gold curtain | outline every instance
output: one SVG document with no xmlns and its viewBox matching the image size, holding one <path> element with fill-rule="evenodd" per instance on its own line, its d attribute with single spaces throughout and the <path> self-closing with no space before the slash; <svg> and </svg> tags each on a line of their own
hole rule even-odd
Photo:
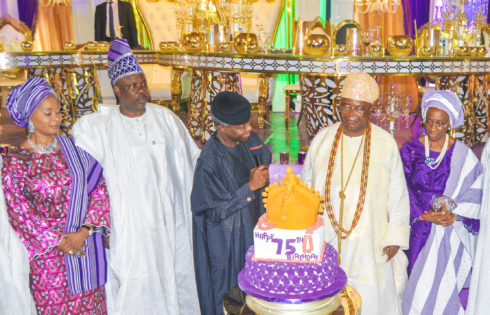
<svg viewBox="0 0 490 315">
<path fill-rule="evenodd" d="M 386 43 L 388 36 L 405 34 L 404 27 L 404 14 L 402 5 L 400 5 L 394 14 L 384 13 L 373 13 L 359 14 L 355 9 L 354 14 L 355 20 L 358 21 L 363 29 L 375 28 L 377 26 L 381 26 L 381 21 L 384 22 L 383 28 L 384 28 L 383 34 L 380 34 Z M 412 111 L 415 111 L 419 101 L 419 96 L 416 78 L 411 76 L 380 76 L 379 81 L 380 93 L 382 94 L 388 92 L 390 84 L 396 84 L 396 90 L 398 95 L 403 95 L 407 94 L 412 96 Z M 377 0 L 371 0 L 371 2 L 375 2 Z"/>
<path fill-rule="evenodd" d="M 66 41 L 74 41 L 74 35 L 72 13 L 72 7 L 64 5 L 46 7 L 39 5 L 38 9 L 36 29 L 34 37 L 34 49 L 42 51 L 58 51 L 63 50 L 63 43 Z"/>
</svg>

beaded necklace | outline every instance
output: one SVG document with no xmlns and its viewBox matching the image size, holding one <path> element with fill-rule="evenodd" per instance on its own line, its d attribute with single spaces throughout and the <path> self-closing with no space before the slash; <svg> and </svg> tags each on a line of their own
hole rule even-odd
<svg viewBox="0 0 490 315">
<path fill-rule="evenodd" d="M 38 153 L 44 154 L 48 154 L 53 152 L 57 150 L 58 145 L 56 137 L 54 137 L 54 141 L 51 144 L 45 145 L 46 146 L 34 144 L 30 138 L 30 134 L 27 138 L 27 140 L 30 145 L 32 149 Z"/>
<path fill-rule="evenodd" d="M 340 201 L 339 222 L 335 217 L 331 201 L 331 193 L 330 195 L 332 176 L 339 143 L 343 134 L 343 127 L 341 123 L 336 133 L 333 143 L 330 155 L 326 178 L 325 191 L 325 207 L 332 226 L 338 237 L 338 260 L 340 265 L 341 241 L 348 238 L 360 220 L 365 200 L 367 185 L 368 173 L 370 156 L 371 136 L 371 127 L 369 123 L 363 136 L 364 140 L 363 160 L 361 177 L 360 192 L 353 221 L 349 230 L 343 227 L 343 215 L 344 207 L 345 191 L 348 181 L 344 187 L 341 187 L 341 191 L 339 193 Z M 342 169 L 343 167 L 343 156 L 341 156 Z M 355 166 L 355 160 L 353 165 L 350 174 Z M 341 181 L 341 186 L 343 186 L 343 177 Z M 359 148 L 356 160 L 360 150 Z M 343 176 L 343 169 L 341 173 Z"/>
<path fill-rule="evenodd" d="M 436 160 L 430 157 L 430 152 L 428 136 L 426 135 L 424 139 L 425 153 L 425 163 L 429 168 L 433 170 L 437 169 L 440 164 L 442 161 L 446 153 L 448 147 L 449 137 L 447 133 L 446 136 L 444 144 L 442 149 Z"/>
</svg>

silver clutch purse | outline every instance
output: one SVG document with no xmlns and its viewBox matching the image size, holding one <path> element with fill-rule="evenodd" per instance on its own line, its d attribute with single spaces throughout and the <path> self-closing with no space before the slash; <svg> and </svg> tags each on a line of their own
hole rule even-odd
<svg viewBox="0 0 490 315">
<path fill-rule="evenodd" d="M 443 195 L 435 195 L 431 197 L 430 207 L 431 211 L 437 212 L 442 211 L 442 204 L 445 203 L 446 210 L 450 212 L 451 212 L 457 207 L 457 203 L 451 198 Z"/>
</svg>

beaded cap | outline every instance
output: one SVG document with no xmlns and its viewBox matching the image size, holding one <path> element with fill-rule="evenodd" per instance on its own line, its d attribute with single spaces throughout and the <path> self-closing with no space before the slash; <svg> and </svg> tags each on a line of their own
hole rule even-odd
<svg viewBox="0 0 490 315">
<path fill-rule="evenodd" d="M 114 85 L 122 78 L 135 74 L 140 74 L 144 73 L 132 52 L 128 42 L 124 39 L 117 38 L 112 42 L 110 47 L 108 51 L 108 74 L 111 81 L 112 85 Z"/>
</svg>

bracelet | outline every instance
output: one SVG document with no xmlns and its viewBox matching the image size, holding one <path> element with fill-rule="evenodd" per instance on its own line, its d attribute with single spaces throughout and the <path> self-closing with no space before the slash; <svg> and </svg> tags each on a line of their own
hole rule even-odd
<svg viewBox="0 0 490 315">
<path fill-rule="evenodd" d="M 81 228 L 84 228 L 88 230 L 88 231 L 90 237 L 94 232 L 94 230 L 92 226 L 86 225 L 82 225 Z"/>
</svg>

